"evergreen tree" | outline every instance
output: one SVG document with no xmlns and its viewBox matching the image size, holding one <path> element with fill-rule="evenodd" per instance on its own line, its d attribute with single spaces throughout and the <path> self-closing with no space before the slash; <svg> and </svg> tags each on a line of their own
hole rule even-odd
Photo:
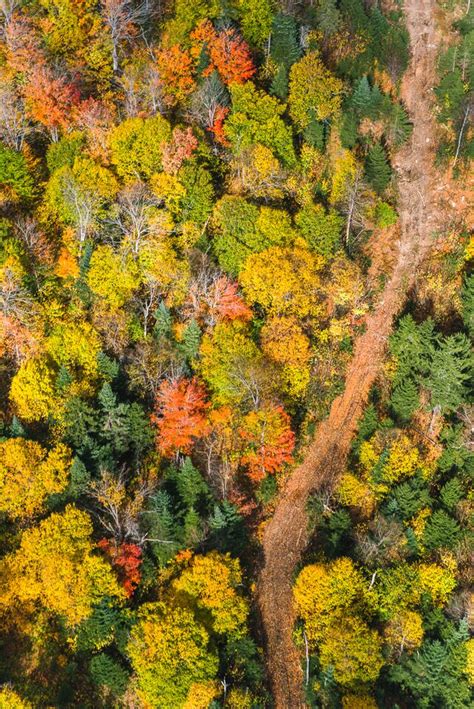
<svg viewBox="0 0 474 709">
<path fill-rule="evenodd" d="M 298 28 L 295 20 L 291 15 L 277 14 L 273 19 L 271 46 L 271 56 L 273 60 L 278 66 L 282 65 L 288 70 L 299 58 L 301 54 L 298 39 Z"/>
<path fill-rule="evenodd" d="M 390 400 L 390 404 L 393 411 L 398 418 L 402 421 L 409 421 L 419 405 L 419 394 L 417 386 L 411 377 L 402 379 L 397 376 L 397 384 L 394 388 Z"/>
<path fill-rule="evenodd" d="M 431 393 L 431 403 L 433 407 L 439 406 L 443 412 L 453 412 L 459 405 L 467 400 L 470 390 L 469 384 L 472 380 L 473 368 L 473 357 L 471 344 L 468 338 L 461 332 L 446 338 L 434 353 L 432 359 L 429 373 L 423 382 Z"/>
<path fill-rule="evenodd" d="M 288 97 L 288 71 L 285 64 L 279 65 L 276 73 L 272 81 L 270 88 L 271 93 L 279 98 L 285 102 Z"/>
<path fill-rule="evenodd" d="M 445 508 L 452 513 L 455 509 L 457 505 L 464 495 L 464 490 L 462 484 L 457 478 L 453 478 L 446 483 L 440 490 L 440 499 Z"/>
<path fill-rule="evenodd" d="M 400 484 L 394 488 L 389 497 L 386 504 L 387 514 L 393 514 L 401 520 L 408 520 L 412 518 L 422 509 L 429 506 L 432 502 L 425 480 L 420 475 L 416 475 L 411 479 Z"/>
<path fill-rule="evenodd" d="M 351 102 L 352 106 L 360 116 L 368 115 L 371 110 L 372 98 L 372 90 L 368 80 L 367 76 L 363 76 L 357 83 L 353 91 Z"/>
<path fill-rule="evenodd" d="M 389 183 L 391 178 L 391 168 L 388 162 L 386 154 L 384 149 L 380 143 L 376 143 L 369 151 L 366 160 L 366 174 L 369 181 L 377 192 L 380 194 L 385 190 Z"/>
<path fill-rule="evenodd" d="M 395 332 L 390 336 L 389 343 L 390 353 L 395 357 L 397 364 L 397 369 L 394 387 L 411 375 L 418 381 L 421 374 L 426 374 L 429 370 L 436 337 L 434 331 L 434 323 L 429 319 L 425 320 L 421 325 L 417 325 L 410 314 L 401 319 Z"/>
<path fill-rule="evenodd" d="M 340 125 L 340 136 L 342 145 L 344 148 L 351 149 L 356 145 L 358 137 L 358 119 L 354 111 L 349 106 L 349 109 L 344 111 Z"/>
<path fill-rule="evenodd" d="M 438 510 L 430 516 L 426 524 L 423 537 L 424 544 L 428 549 L 433 550 L 441 548 L 451 549 L 455 547 L 461 536 L 461 528 L 456 520 L 442 510 Z"/>
<path fill-rule="evenodd" d="M 391 146 L 399 147 L 407 141 L 412 131 L 412 125 L 404 108 L 401 104 L 395 103 L 397 104 L 391 104 L 391 109 L 388 124 L 385 133 L 387 140 Z"/>
<path fill-rule="evenodd" d="M 168 309 L 162 300 L 154 314 L 155 319 L 154 334 L 155 338 L 159 340 L 160 339 L 165 337 L 169 337 L 171 333 L 172 323 L 173 322 L 172 317 Z"/>
<path fill-rule="evenodd" d="M 184 331 L 182 339 L 178 344 L 178 348 L 182 355 L 189 361 L 195 359 L 198 353 L 202 334 L 199 325 L 194 318 L 189 324 Z"/>
<path fill-rule="evenodd" d="M 336 0 L 319 0 L 316 10 L 316 18 L 319 29 L 323 32 L 326 37 L 330 37 L 338 31 L 341 23 L 341 14 L 337 7 Z"/>
<path fill-rule="evenodd" d="M 474 274 L 471 274 L 466 277 L 462 292 L 462 315 L 464 323 L 470 336 L 474 338 Z"/>
<path fill-rule="evenodd" d="M 470 706 L 470 689 L 464 672 L 465 666 L 465 653 L 462 649 L 462 643 L 447 645 L 438 640 L 426 640 L 420 650 L 411 656 L 405 655 L 400 663 L 393 666 L 389 672 L 390 680 L 401 687 L 407 694 L 408 703 L 414 700 L 416 706 L 425 709 L 440 707 L 448 707 L 454 709 L 462 709 Z"/>
<path fill-rule="evenodd" d="M 119 697 L 123 695 L 127 687 L 129 679 L 129 675 L 122 665 L 105 653 L 100 653 L 92 658 L 90 662 L 90 673 L 94 684 L 101 688 L 105 688 L 111 692 L 115 697 Z"/>
</svg>

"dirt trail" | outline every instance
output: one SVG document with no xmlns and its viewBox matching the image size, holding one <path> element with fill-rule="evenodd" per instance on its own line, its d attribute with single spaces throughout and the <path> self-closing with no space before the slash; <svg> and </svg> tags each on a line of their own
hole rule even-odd
<svg viewBox="0 0 474 709">
<path fill-rule="evenodd" d="M 354 432 L 371 387 L 380 369 L 394 318 L 398 313 L 416 277 L 420 264 L 429 252 L 436 230 L 440 228 L 446 214 L 439 206 L 442 184 L 436 175 L 434 166 L 436 127 L 432 114 L 432 91 L 435 75 L 435 64 L 440 41 L 435 25 L 436 0 L 406 0 L 404 9 L 411 42 L 411 61 L 403 81 L 402 96 L 413 123 L 413 132 L 409 142 L 396 156 L 394 164 L 398 174 L 400 229 L 396 263 L 374 311 L 368 319 L 365 333 L 357 339 L 352 360 L 347 373 L 344 392 L 333 402 L 328 418 L 320 424 L 302 462 L 291 475 L 277 505 L 274 515 L 265 528 L 263 543 L 263 564 L 256 589 L 266 638 L 267 666 L 277 709 L 294 709 L 305 706 L 300 656 L 292 641 L 294 618 L 291 589 L 294 569 L 308 543 L 306 505 L 309 494 L 318 489 L 330 488 L 343 468 Z"/>
</svg>

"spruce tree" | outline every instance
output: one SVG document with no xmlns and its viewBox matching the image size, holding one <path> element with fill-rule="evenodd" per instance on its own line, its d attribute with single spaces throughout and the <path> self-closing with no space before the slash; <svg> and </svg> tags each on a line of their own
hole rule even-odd
<svg viewBox="0 0 474 709">
<path fill-rule="evenodd" d="M 394 386 L 390 400 L 390 406 L 397 418 L 404 422 L 409 421 L 419 405 L 419 388 L 411 377 L 401 378 L 397 376 L 397 384 Z"/>
<path fill-rule="evenodd" d="M 285 65 L 280 64 L 270 86 L 270 92 L 279 98 L 284 101 L 288 98 L 288 71 Z"/>
<path fill-rule="evenodd" d="M 453 549 L 458 542 L 461 536 L 461 529 L 457 521 L 443 510 L 438 510 L 429 517 L 424 530 L 423 541 L 427 549 L 434 550 L 442 548 L 449 549 Z"/>
<path fill-rule="evenodd" d="M 273 60 L 278 66 L 282 65 L 288 70 L 299 58 L 301 54 L 298 39 L 298 28 L 295 20 L 291 15 L 277 14 L 273 19 L 271 46 L 271 56 Z"/>
<path fill-rule="evenodd" d="M 92 658 L 90 662 L 90 672 L 92 680 L 98 687 L 107 689 L 116 697 L 120 697 L 125 691 L 127 687 L 129 679 L 129 673 L 117 661 L 105 653 L 100 653 Z"/>
<path fill-rule="evenodd" d="M 197 322 L 193 319 L 186 328 L 181 341 L 178 346 L 180 353 L 189 361 L 195 359 L 198 353 L 202 336 L 201 330 Z"/>
<path fill-rule="evenodd" d="M 351 103 L 356 112 L 361 116 L 367 115 L 370 110 L 372 98 L 372 90 L 368 80 L 367 76 L 363 76 L 356 84 L 352 97 Z"/>
<path fill-rule="evenodd" d="M 378 193 L 382 194 L 390 182 L 391 176 L 391 168 L 388 162 L 384 147 L 379 143 L 377 143 L 369 150 L 366 161 L 366 174 L 369 181 Z"/>
<path fill-rule="evenodd" d="M 474 274 L 471 274 L 466 277 L 462 292 L 462 310 L 461 310 L 464 323 L 470 336 L 474 338 Z"/>
<path fill-rule="evenodd" d="M 440 499 L 445 508 L 450 512 L 454 512 L 457 505 L 464 495 L 464 490 L 462 484 L 456 477 L 446 482 L 440 490 Z"/>
<path fill-rule="evenodd" d="M 337 7 L 336 0 L 319 0 L 316 12 L 316 18 L 319 29 L 323 32 L 326 37 L 329 37 L 334 34 L 338 30 L 341 23 L 341 14 Z"/>
<path fill-rule="evenodd" d="M 463 333 L 457 333 L 446 338 L 438 349 L 433 354 L 429 373 L 423 382 L 431 393 L 431 403 L 433 407 L 439 406 L 443 412 L 453 412 L 468 398 L 473 372 L 473 357 L 471 343 Z"/>
<path fill-rule="evenodd" d="M 401 104 L 392 104 L 391 110 L 385 134 L 388 141 L 392 146 L 399 147 L 408 139 L 412 131 L 412 125 L 405 110 Z"/>
</svg>

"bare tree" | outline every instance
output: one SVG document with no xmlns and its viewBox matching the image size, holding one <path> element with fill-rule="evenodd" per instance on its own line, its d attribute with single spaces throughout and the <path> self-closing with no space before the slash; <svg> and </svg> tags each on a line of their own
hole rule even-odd
<svg viewBox="0 0 474 709">
<path fill-rule="evenodd" d="M 145 113 L 153 115 L 159 113 L 163 113 L 165 109 L 162 84 L 158 69 L 153 57 L 144 63 L 131 63 L 125 69 L 120 79 L 120 83 L 122 87 L 124 95 L 124 106 L 127 117 L 134 117 L 141 113 Z"/>
<path fill-rule="evenodd" d="M 0 15 L 3 19 L 2 26 L 2 33 L 4 34 L 8 26 L 12 20 L 15 12 L 19 8 L 20 4 L 20 0 L 0 0 Z"/>
<path fill-rule="evenodd" d="M 211 129 L 215 122 L 217 110 L 228 105 L 229 101 L 227 90 L 215 72 L 205 79 L 197 90 L 192 96 L 191 105 L 189 110 L 190 118 L 206 129 Z"/>
<path fill-rule="evenodd" d="M 23 99 L 18 94 L 12 86 L 4 77 L 0 76 L 0 138 L 11 148 L 18 151 L 22 149 L 26 136 L 33 131 L 30 121 L 27 118 Z"/>
<path fill-rule="evenodd" d="M 128 488 L 128 476 L 127 471 L 124 467 L 115 475 L 103 469 L 99 479 L 90 484 L 89 493 L 94 505 L 91 511 L 107 534 L 114 539 L 117 544 L 126 541 L 143 546 L 147 538 L 147 533 L 141 529 L 140 518 L 146 501 L 153 491 L 152 487 L 144 482 L 139 483 L 132 493 Z"/>
<path fill-rule="evenodd" d="M 116 228 L 125 239 L 127 245 L 135 256 L 139 253 L 140 247 L 143 242 L 152 231 L 151 218 L 160 204 L 160 200 L 140 180 L 126 187 L 119 193 L 115 212 L 107 222 Z"/>
<path fill-rule="evenodd" d="M 153 12 L 153 6 L 150 0 L 145 0 L 138 4 L 132 0 L 102 0 L 102 14 L 105 22 L 109 28 L 110 32 L 112 47 L 112 54 L 113 68 L 114 72 L 118 72 L 120 65 L 120 48 L 122 43 L 133 39 L 139 34 L 140 28 L 146 21 L 150 19 Z"/>
</svg>

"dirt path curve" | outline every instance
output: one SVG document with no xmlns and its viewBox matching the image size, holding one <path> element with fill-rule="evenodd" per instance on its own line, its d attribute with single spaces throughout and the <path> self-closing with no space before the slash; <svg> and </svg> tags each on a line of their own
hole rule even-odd
<svg viewBox="0 0 474 709">
<path fill-rule="evenodd" d="M 256 588 L 266 641 L 267 667 L 277 709 L 295 709 L 305 706 L 300 656 L 292 641 L 294 618 L 291 589 L 294 569 L 308 543 L 306 505 L 309 494 L 318 489 L 330 487 L 343 468 L 354 432 L 371 387 L 380 369 L 394 318 L 398 313 L 415 278 L 420 264 L 430 249 L 435 231 L 440 225 L 437 203 L 441 191 L 434 167 L 436 128 L 432 113 L 432 92 L 439 41 L 434 19 L 436 0 L 405 0 L 404 10 L 411 43 L 411 62 L 403 80 L 402 95 L 413 124 L 412 138 L 397 155 L 394 164 L 398 174 L 401 235 L 395 267 L 367 324 L 366 332 L 357 339 L 352 360 L 347 372 L 344 392 L 333 402 L 328 418 L 320 424 L 302 462 L 291 475 L 277 505 L 274 515 L 265 528 L 263 543 L 263 564 Z"/>
</svg>

